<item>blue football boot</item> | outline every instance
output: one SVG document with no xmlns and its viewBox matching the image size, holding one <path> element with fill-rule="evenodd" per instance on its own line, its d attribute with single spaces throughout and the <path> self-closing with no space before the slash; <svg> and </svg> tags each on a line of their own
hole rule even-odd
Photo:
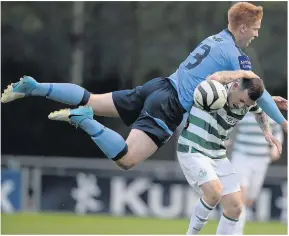
<svg viewBox="0 0 289 236">
<path fill-rule="evenodd" d="M 29 96 L 32 91 L 33 90 L 37 87 L 38 83 L 36 80 L 29 76 L 25 76 L 21 78 L 19 82 L 10 84 L 4 91 L 1 96 L 1 102 L 3 103 L 7 103 L 15 100 L 21 98 Z"/>
<path fill-rule="evenodd" d="M 64 121 L 68 122 L 77 128 L 81 122 L 85 119 L 93 119 L 94 114 L 92 108 L 88 106 L 81 106 L 75 109 L 62 109 L 58 111 L 55 111 L 49 114 L 48 118 L 52 120 Z"/>
</svg>

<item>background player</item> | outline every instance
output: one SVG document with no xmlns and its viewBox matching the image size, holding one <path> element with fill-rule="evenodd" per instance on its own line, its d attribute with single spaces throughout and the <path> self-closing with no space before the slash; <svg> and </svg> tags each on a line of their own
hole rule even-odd
<svg viewBox="0 0 289 236">
<path fill-rule="evenodd" d="M 255 119 L 254 115 L 249 113 L 238 123 L 235 140 L 233 144 L 233 149 L 231 162 L 235 169 L 241 186 L 241 190 L 244 206 L 237 227 L 236 233 L 242 235 L 243 235 L 246 221 L 246 207 L 251 208 L 256 200 L 261 190 L 268 167 L 269 163 L 280 159 L 280 154 L 276 147 L 277 146 L 269 146 L 264 137 L 263 133 Z M 283 134 L 282 127 L 269 118 L 270 127 L 275 138 L 282 144 L 283 142 Z"/>
<path fill-rule="evenodd" d="M 248 111 L 253 112 L 266 139 L 270 143 L 274 143 L 281 154 L 282 147 L 279 142 L 275 139 L 270 131 L 267 116 L 258 106 L 255 101 L 261 96 L 264 90 L 263 80 L 257 79 L 250 80 L 244 79 L 240 82 L 235 82 L 226 86 L 228 95 L 228 103 L 222 108 L 214 113 L 208 113 L 196 107 L 192 107 L 188 120 L 188 124 L 181 134 L 178 140 L 178 160 L 185 176 L 189 184 L 202 195 L 200 199 L 196 204 L 190 220 L 190 224 L 187 234 L 198 234 L 207 222 L 209 214 L 220 201 L 223 207 L 224 211 L 218 226 L 217 234 L 234 234 L 236 229 L 236 225 L 242 210 L 242 202 L 239 182 L 234 169 L 231 163 L 226 156 L 226 150 L 224 142 L 232 131 L 235 125 L 245 116 Z"/>
</svg>

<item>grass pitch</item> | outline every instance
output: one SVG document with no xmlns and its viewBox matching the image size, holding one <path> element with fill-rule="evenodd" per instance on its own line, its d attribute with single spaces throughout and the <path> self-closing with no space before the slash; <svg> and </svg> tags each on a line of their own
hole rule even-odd
<svg viewBox="0 0 289 236">
<path fill-rule="evenodd" d="M 181 234 L 185 235 L 189 222 L 187 219 L 162 219 L 148 218 L 126 217 L 116 217 L 101 215 L 84 215 L 82 216 L 70 214 L 49 214 L 37 213 L 33 214 L 25 213 L 19 214 L 2 214 L 1 223 L 2 223 L 1 232 L 3 234 Z M 244 233 L 249 234 L 280 234 L 287 235 L 287 225 L 278 222 L 260 223 L 253 223 L 249 222 Z M 217 222 L 210 221 L 202 231 L 201 234 L 216 234 Z"/>
</svg>

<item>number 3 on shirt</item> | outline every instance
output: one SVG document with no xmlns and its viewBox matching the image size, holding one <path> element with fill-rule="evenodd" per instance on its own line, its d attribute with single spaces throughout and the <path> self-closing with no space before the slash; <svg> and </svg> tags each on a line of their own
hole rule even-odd
<svg viewBox="0 0 289 236">
<path fill-rule="evenodd" d="M 205 44 L 200 47 L 200 48 L 204 50 L 203 54 L 196 53 L 193 57 L 196 59 L 196 62 L 192 64 L 190 63 L 189 62 L 186 66 L 186 68 L 189 69 L 189 70 L 194 68 L 201 63 L 204 58 L 207 57 L 210 51 L 211 47 Z"/>
</svg>

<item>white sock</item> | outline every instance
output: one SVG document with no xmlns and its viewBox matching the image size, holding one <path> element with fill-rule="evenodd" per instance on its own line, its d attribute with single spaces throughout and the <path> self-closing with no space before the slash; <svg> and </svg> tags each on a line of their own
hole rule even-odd
<svg viewBox="0 0 289 236">
<path fill-rule="evenodd" d="M 217 230 L 217 235 L 231 235 L 235 234 L 236 228 L 238 221 L 238 219 L 234 219 L 226 216 L 225 217 L 224 212 L 220 220 Z"/>
<path fill-rule="evenodd" d="M 246 208 L 247 207 L 243 206 L 242 212 L 239 218 L 239 220 L 237 224 L 235 233 L 238 235 L 242 235 L 244 234 L 244 230 L 246 222 Z"/>
<path fill-rule="evenodd" d="M 193 235 L 199 234 L 200 231 L 205 225 L 207 222 L 210 212 L 215 208 L 207 204 L 201 197 L 198 202 L 196 204 L 190 220 L 189 228 L 187 232 L 187 236 L 188 235 L 194 234 Z"/>
</svg>

